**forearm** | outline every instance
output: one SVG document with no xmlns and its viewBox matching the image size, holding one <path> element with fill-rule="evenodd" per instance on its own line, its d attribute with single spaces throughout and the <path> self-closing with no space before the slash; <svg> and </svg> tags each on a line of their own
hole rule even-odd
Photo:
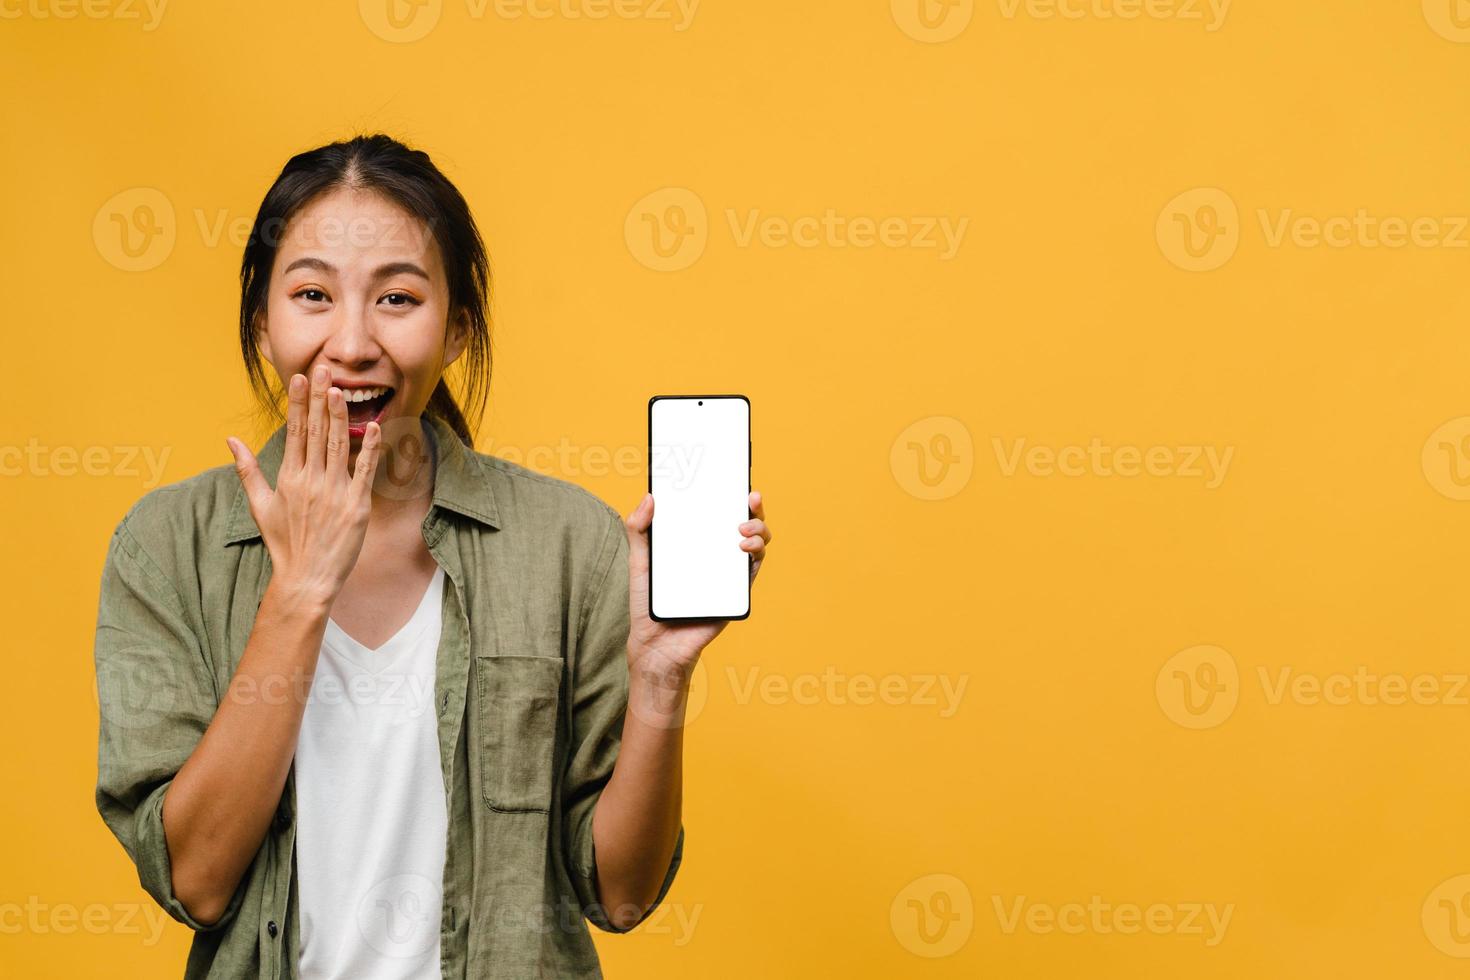
<svg viewBox="0 0 1470 980">
<path fill-rule="evenodd" d="M 629 676 L 629 705 L 625 716 L 618 758 L 608 784 L 604 788 L 593 815 L 593 836 L 600 898 L 613 924 L 621 929 L 632 925 L 655 900 L 665 877 L 678 837 L 681 822 L 683 725 L 689 685 L 688 670 L 640 668 L 635 660 Z"/>
<path fill-rule="evenodd" d="M 206 732 L 169 787 L 164 799 L 163 818 L 175 893 L 192 916 L 207 925 L 220 917 L 264 838 L 278 804 L 292 760 L 330 606 L 318 600 L 301 597 L 272 580 L 261 602 L 252 632 L 232 681 Z"/>
</svg>

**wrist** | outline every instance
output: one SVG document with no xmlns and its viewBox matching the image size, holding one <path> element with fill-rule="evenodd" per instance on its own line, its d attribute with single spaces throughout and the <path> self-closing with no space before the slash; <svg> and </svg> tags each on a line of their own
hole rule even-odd
<svg viewBox="0 0 1470 980">
<path fill-rule="evenodd" d="M 261 605 L 268 603 L 277 614 L 290 618 L 309 622 L 324 621 L 328 618 L 335 598 L 322 589 L 295 582 L 284 578 L 272 577 L 268 585 Z"/>
<path fill-rule="evenodd" d="M 662 729 L 682 727 L 689 696 L 694 665 L 654 654 L 630 656 L 628 700 L 630 711 L 644 722 Z"/>
<path fill-rule="evenodd" d="M 665 690 L 683 689 L 688 690 L 698 658 L 697 652 L 693 657 L 677 655 L 660 648 L 630 643 L 628 650 L 628 658 L 630 679 L 635 679 L 644 686 Z"/>
</svg>

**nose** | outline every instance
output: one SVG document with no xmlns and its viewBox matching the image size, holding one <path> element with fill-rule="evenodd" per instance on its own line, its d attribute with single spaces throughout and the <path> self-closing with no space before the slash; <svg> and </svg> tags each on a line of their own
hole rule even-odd
<svg viewBox="0 0 1470 980">
<path fill-rule="evenodd" d="M 381 356 L 381 349 L 376 340 L 370 315 L 360 304 L 343 302 L 337 306 L 329 335 L 323 353 L 331 361 L 350 366 L 357 366 L 374 361 Z"/>
</svg>

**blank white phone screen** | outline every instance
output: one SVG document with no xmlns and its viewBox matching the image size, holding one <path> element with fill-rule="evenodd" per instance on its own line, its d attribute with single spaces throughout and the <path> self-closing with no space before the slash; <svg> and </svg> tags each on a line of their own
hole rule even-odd
<svg viewBox="0 0 1470 980">
<path fill-rule="evenodd" d="M 749 614 L 749 554 L 738 547 L 743 537 L 737 526 L 749 519 L 750 465 L 750 404 L 743 396 L 659 397 L 650 403 L 649 434 L 650 484 L 655 503 L 651 534 L 651 611 L 658 618 L 739 618 Z"/>
</svg>

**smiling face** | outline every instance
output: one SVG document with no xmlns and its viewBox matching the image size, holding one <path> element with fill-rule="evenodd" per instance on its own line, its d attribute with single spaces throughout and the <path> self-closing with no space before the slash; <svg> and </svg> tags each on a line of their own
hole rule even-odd
<svg viewBox="0 0 1470 980">
<path fill-rule="evenodd" d="M 351 455 L 348 466 L 354 465 L 367 421 L 374 418 L 385 428 L 392 419 L 414 419 L 422 414 L 445 370 L 463 352 L 468 335 L 467 316 L 461 314 L 451 326 L 448 285 L 438 245 L 426 225 L 394 202 L 372 191 L 339 188 L 314 199 L 291 217 L 274 258 L 264 318 L 257 325 L 260 352 L 279 375 L 283 388 L 297 372 L 308 377 L 319 364 L 328 367 L 332 383 L 343 389 L 348 400 Z"/>
</svg>

